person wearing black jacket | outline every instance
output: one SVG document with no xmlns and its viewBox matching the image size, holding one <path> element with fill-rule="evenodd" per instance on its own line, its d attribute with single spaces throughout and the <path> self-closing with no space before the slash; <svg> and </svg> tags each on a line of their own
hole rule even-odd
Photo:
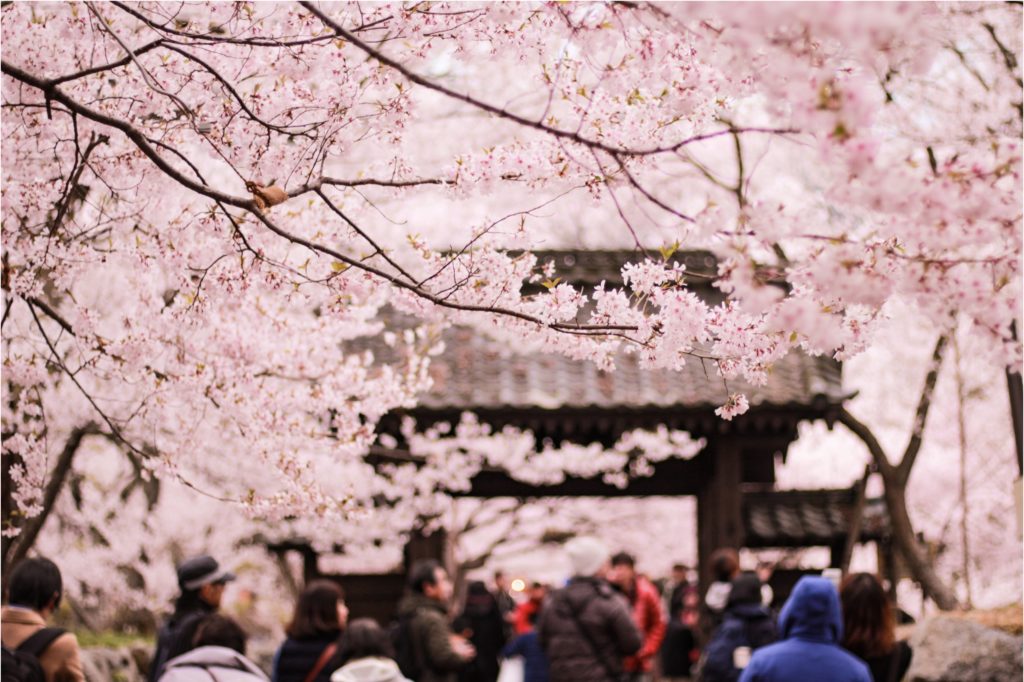
<svg viewBox="0 0 1024 682">
<path fill-rule="evenodd" d="M 753 651 L 777 640 L 778 634 L 774 620 L 770 612 L 762 603 L 761 582 L 754 572 L 742 572 L 731 581 L 728 598 L 721 625 L 715 631 L 705 650 L 704 660 L 699 679 L 703 682 L 734 682 L 738 680 Z"/>
<path fill-rule="evenodd" d="M 454 628 L 458 631 L 468 628 L 470 641 L 476 650 L 476 658 L 458 673 L 460 682 L 495 682 L 499 673 L 498 656 L 505 642 L 505 624 L 495 597 L 487 589 L 482 581 L 474 581 L 468 584 L 465 607 Z"/>
<path fill-rule="evenodd" d="M 348 611 L 340 585 L 328 580 L 314 580 L 307 585 L 297 600 L 292 620 L 286 628 L 287 638 L 275 654 L 272 669 L 272 682 L 304 682 L 313 671 L 315 682 L 328 682 L 332 672 L 342 665 L 338 651 L 341 634 L 347 623 Z"/>
<path fill-rule="evenodd" d="M 186 560 L 177 567 L 177 576 L 181 593 L 176 602 L 174 611 L 159 631 L 155 650 L 148 677 L 149 682 L 156 682 L 160 677 L 166 664 L 169 660 L 189 651 L 194 647 L 194 639 L 200 623 L 207 616 L 217 612 L 220 606 L 226 583 L 235 579 L 234 573 L 221 569 L 216 560 L 206 554 Z"/>
<path fill-rule="evenodd" d="M 595 538 L 577 537 L 565 545 L 575 574 L 567 586 L 553 593 L 543 605 L 538 623 L 538 639 L 549 660 L 549 679 L 553 682 L 618 682 L 623 673 L 623 659 L 640 651 L 642 637 L 632 618 L 627 600 L 615 591 L 600 575 L 606 570 L 609 556 L 607 548 Z"/>
<path fill-rule="evenodd" d="M 672 567 L 672 580 L 667 591 L 669 596 L 666 604 L 667 622 L 666 634 L 661 649 L 661 670 L 666 682 L 689 678 L 697 644 L 695 629 L 697 625 L 697 609 L 699 598 L 696 586 L 687 581 L 687 568 L 679 563 Z"/>
</svg>

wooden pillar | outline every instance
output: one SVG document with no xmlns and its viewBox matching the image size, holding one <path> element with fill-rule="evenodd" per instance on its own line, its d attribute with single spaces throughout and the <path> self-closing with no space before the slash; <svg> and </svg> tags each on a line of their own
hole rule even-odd
<svg viewBox="0 0 1024 682">
<path fill-rule="evenodd" d="M 702 595 L 711 581 L 709 558 L 716 549 L 725 547 L 740 548 L 744 540 L 744 532 L 741 508 L 741 490 L 742 474 L 741 449 L 736 439 L 727 436 L 714 440 L 714 446 L 707 449 L 701 456 L 708 457 L 707 465 L 708 475 L 698 495 L 698 555 L 701 590 Z"/>
<path fill-rule="evenodd" d="M 843 568 L 843 560 L 847 544 L 847 536 L 843 536 L 832 542 L 830 549 L 830 559 L 829 568 L 839 568 L 845 572 Z"/>
</svg>

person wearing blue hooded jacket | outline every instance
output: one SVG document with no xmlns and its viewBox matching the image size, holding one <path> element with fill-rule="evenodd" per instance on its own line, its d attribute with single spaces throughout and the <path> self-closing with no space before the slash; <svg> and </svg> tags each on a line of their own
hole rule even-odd
<svg viewBox="0 0 1024 682">
<path fill-rule="evenodd" d="M 755 651 L 739 682 L 800 682 L 822 680 L 833 682 L 872 682 L 870 671 L 865 663 L 841 647 L 843 622 L 838 592 L 830 580 L 816 576 L 804 576 L 797 583 L 780 614 L 779 623 L 781 641 Z"/>
</svg>

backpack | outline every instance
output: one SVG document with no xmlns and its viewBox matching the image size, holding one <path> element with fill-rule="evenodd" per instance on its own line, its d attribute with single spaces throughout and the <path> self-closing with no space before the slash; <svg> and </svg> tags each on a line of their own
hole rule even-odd
<svg viewBox="0 0 1024 682">
<path fill-rule="evenodd" d="M 397 621 L 393 622 L 389 629 L 390 638 L 395 652 L 395 660 L 403 676 L 411 680 L 418 680 L 424 671 L 418 644 L 415 637 L 414 624 L 418 610 L 413 612 L 400 615 Z"/>
<path fill-rule="evenodd" d="M 38 658 L 55 640 L 64 634 L 65 630 L 58 628 L 42 628 L 27 638 L 16 649 L 10 649 L 5 644 L 2 648 L 2 660 L 0 660 L 0 682 L 45 682 L 45 676 Z"/>
<path fill-rule="evenodd" d="M 770 617 L 766 615 L 759 618 L 751 619 L 731 617 L 727 616 L 704 650 L 696 676 L 701 682 L 732 682 L 739 679 L 743 670 L 749 663 L 750 656 L 753 651 L 775 640 L 775 629 Z"/>
</svg>

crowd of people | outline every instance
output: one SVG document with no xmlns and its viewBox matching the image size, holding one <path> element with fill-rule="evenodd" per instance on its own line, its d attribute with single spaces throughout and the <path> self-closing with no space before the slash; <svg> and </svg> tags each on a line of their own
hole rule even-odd
<svg viewBox="0 0 1024 682">
<path fill-rule="evenodd" d="M 454 587 L 444 567 L 432 559 L 414 562 L 407 577 L 407 593 L 398 606 L 396 620 L 384 626 L 371 618 L 351 619 L 341 588 L 330 580 L 311 580 L 298 598 L 282 644 L 273 657 L 269 678 L 246 654 L 247 636 L 240 624 L 219 611 L 225 588 L 236 577 L 208 555 L 189 559 L 176 569 L 181 594 L 159 632 L 148 676 L 149 682 L 535 682 L 684 682 L 801 682 L 808 679 L 841 682 L 894 682 L 903 678 L 913 655 L 908 645 L 895 639 L 892 605 L 878 578 L 866 573 L 849 574 L 838 587 L 830 577 L 807 575 L 799 579 L 778 614 L 771 607 L 773 595 L 761 572 L 742 571 L 735 550 L 719 550 L 709 560 L 712 579 L 702 597 L 686 566 L 674 565 L 671 578 L 658 587 L 637 571 L 634 558 L 623 551 L 612 556 L 598 538 L 578 537 L 565 544 L 573 575 L 556 590 L 534 582 L 518 601 L 511 596 L 503 573 L 496 574 L 492 590 L 480 580 L 468 583 L 461 612 L 450 618 Z M 75 635 L 46 624 L 61 602 L 63 591 L 59 568 L 46 558 L 32 558 L 20 563 L 10 575 L 7 605 L 2 608 L 3 679 L 75 682 L 85 680 Z"/>
</svg>

